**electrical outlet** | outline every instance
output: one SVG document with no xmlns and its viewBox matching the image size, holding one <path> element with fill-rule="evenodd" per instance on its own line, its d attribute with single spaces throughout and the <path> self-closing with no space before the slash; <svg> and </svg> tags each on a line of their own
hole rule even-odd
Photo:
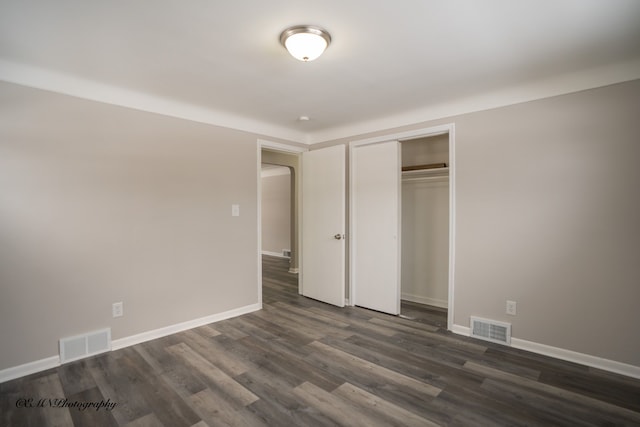
<svg viewBox="0 0 640 427">
<path fill-rule="evenodd" d="M 506 303 L 506 314 L 515 316 L 517 313 L 517 304 L 515 301 L 511 301 L 507 300 Z"/>
<path fill-rule="evenodd" d="M 112 314 L 114 318 L 123 316 L 123 302 L 117 302 L 112 304 Z"/>
</svg>

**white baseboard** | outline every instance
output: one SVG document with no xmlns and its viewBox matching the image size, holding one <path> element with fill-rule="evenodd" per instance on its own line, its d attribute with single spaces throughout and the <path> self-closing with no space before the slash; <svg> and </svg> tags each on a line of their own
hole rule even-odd
<svg viewBox="0 0 640 427">
<path fill-rule="evenodd" d="M 112 341 L 112 350 L 116 350 L 155 339 L 201 326 L 235 317 L 262 309 L 261 304 L 258 303 L 220 313 L 165 327 L 145 332 L 135 335 L 119 339 Z"/>
<path fill-rule="evenodd" d="M 635 378 L 640 379 L 640 367 L 627 364 L 586 354 L 533 342 L 511 337 L 512 347 L 533 352 L 584 365 L 623 375 Z"/>
<path fill-rule="evenodd" d="M 21 365 L 1 370 L 0 373 L 0 383 L 1 383 L 42 371 L 60 366 L 60 359 L 58 355 L 50 357 Z"/>
<path fill-rule="evenodd" d="M 112 341 L 111 346 L 112 351 L 176 333 L 197 327 L 246 314 L 259 310 L 263 307 L 258 303 L 220 313 L 165 327 Z M 60 357 L 56 355 L 14 367 L 0 370 L 0 383 L 1 383 L 60 366 Z"/>
<path fill-rule="evenodd" d="M 285 256 L 281 253 L 276 252 L 266 251 L 263 250 L 261 253 L 264 255 L 267 255 L 282 258 L 290 259 L 290 257 Z"/>
<path fill-rule="evenodd" d="M 422 304 L 429 305 L 441 308 L 448 308 L 448 300 L 435 299 L 417 295 L 405 293 L 402 292 L 401 299 L 413 302 Z"/>
<path fill-rule="evenodd" d="M 511 347 L 575 363 L 623 375 L 634 378 L 640 379 L 640 367 L 594 356 L 565 349 L 511 337 Z M 471 336 L 471 331 L 469 327 L 454 324 L 451 331 L 457 334 L 467 336 Z"/>
<path fill-rule="evenodd" d="M 455 324 L 454 323 L 451 329 L 451 331 L 457 334 L 465 336 L 470 336 L 471 334 L 471 329 L 468 327 L 463 326 Z"/>
</svg>

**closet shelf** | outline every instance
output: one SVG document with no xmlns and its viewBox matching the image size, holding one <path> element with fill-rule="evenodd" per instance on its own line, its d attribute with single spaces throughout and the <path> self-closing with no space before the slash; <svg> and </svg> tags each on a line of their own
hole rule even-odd
<svg viewBox="0 0 640 427">
<path fill-rule="evenodd" d="M 449 167 L 438 167 L 440 168 L 418 169 L 402 171 L 402 178 L 412 178 L 431 177 L 435 177 L 448 176 L 449 172 Z"/>
</svg>

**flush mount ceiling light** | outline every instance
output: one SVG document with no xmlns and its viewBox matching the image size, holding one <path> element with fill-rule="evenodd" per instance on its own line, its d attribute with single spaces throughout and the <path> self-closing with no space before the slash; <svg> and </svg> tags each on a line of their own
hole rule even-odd
<svg viewBox="0 0 640 427">
<path fill-rule="evenodd" d="M 323 29 L 319 27 L 308 25 L 301 25 L 288 28 L 281 33 L 280 38 L 280 42 L 289 52 L 295 58 L 303 62 L 311 61 L 319 57 L 329 45 L 331 41 L 331 37 L 329 33 Z"/>
</svg>

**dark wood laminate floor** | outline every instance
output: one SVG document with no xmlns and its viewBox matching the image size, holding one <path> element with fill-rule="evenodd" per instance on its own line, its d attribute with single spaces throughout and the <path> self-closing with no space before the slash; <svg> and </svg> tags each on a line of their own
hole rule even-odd
<svg viewBox="0 0 640 427">
<path fill-rule="evenodd" d="M 446 333 L 446 311 L 403 302 L 403 312 L 410 320 L 357 308 L 340 309 L 298 296 L 295 275 L 287 273 L 287 260 L 264 257 L 264 310 L 65 365 L 0 385 L 0 426 L 215 426 L 224 425 L 247 426 L 439 426 L 589 426 L 640 425 L 640 381 L 509 348 Z M 69 407 L 74 402 L 101 402 L 117 403 L 113 410 Z M 32 408 L 17 408 L 30 397 Z M 56 404 L 68 407 L 49 407 L 57 402 L 40 399 L 63 399 Z"/>
</svg>

